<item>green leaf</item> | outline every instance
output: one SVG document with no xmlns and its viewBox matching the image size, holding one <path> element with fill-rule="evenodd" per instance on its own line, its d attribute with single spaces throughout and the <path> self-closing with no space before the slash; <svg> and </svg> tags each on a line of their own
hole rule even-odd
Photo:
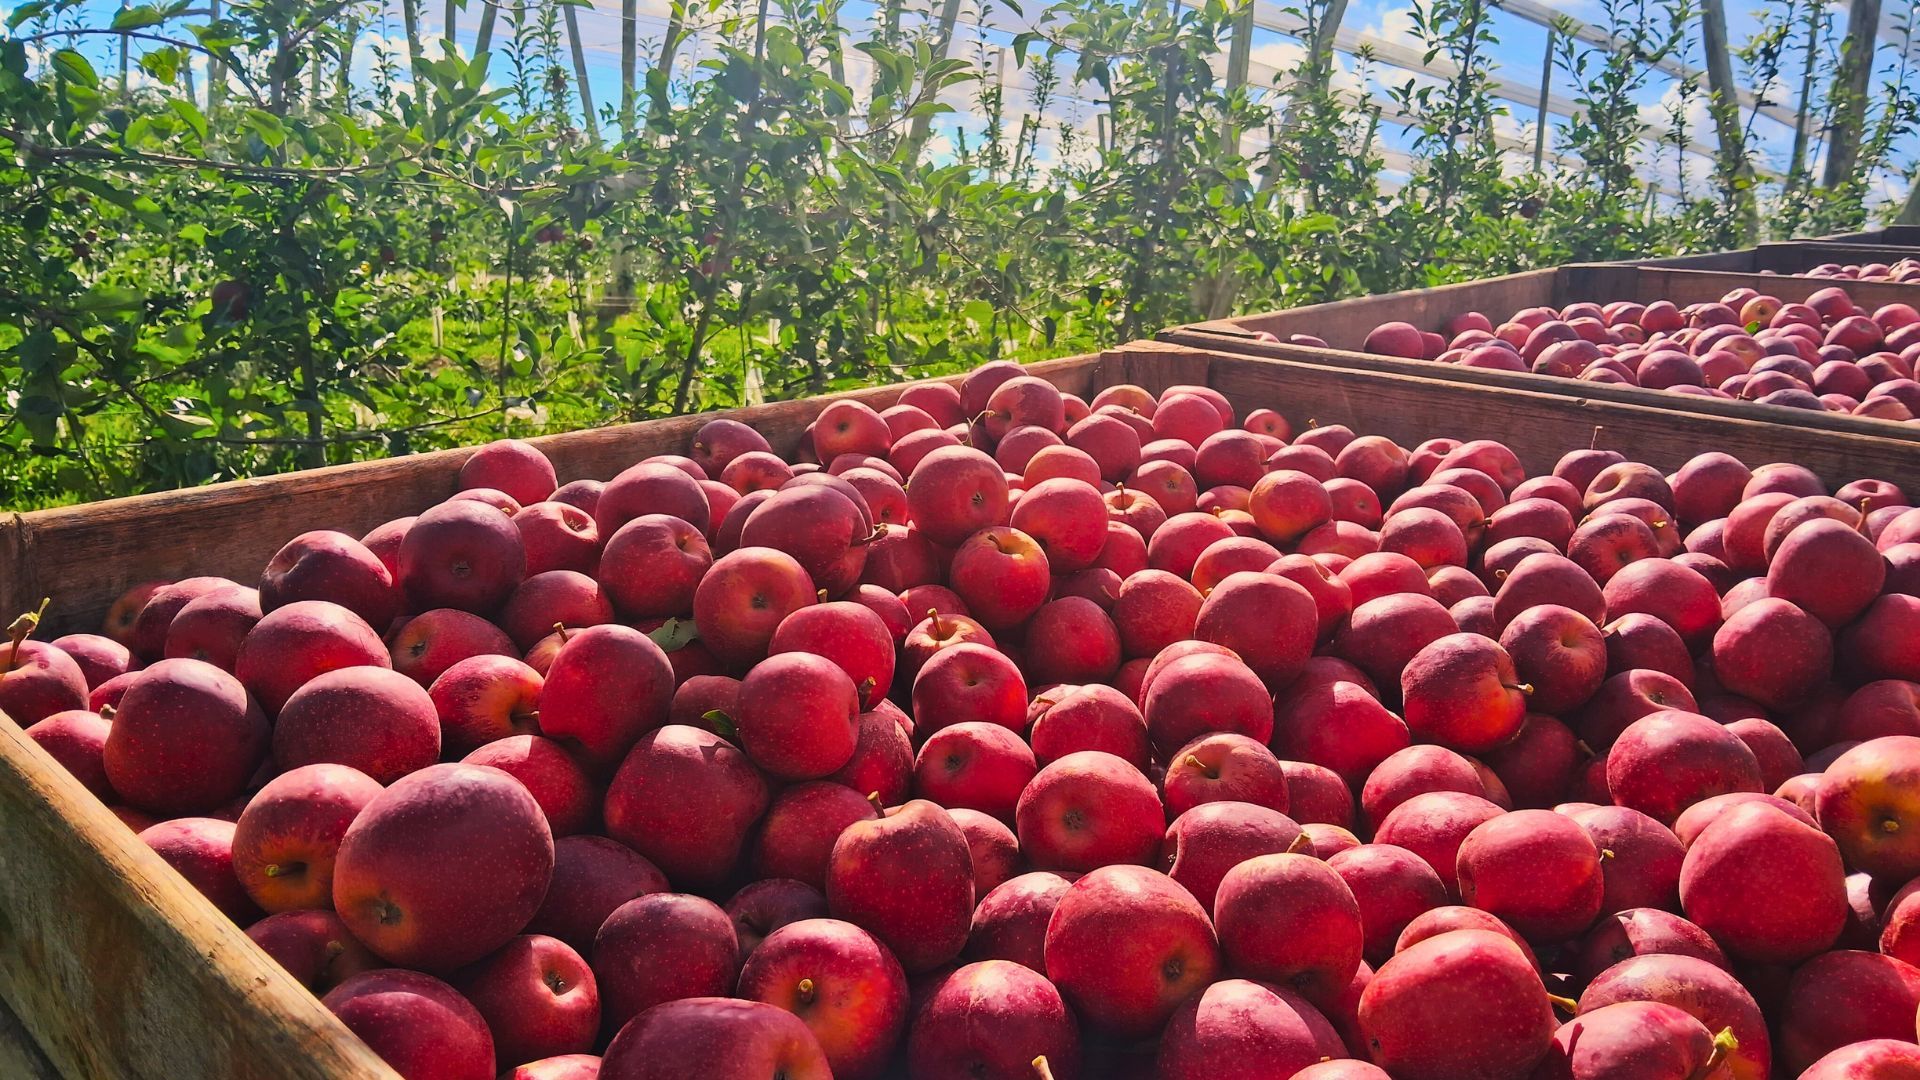
<svg viewBox="0 0 1920 1080">
<path fill-rule="evenodd" d="M 737 727 L 730 715 L 722 710 L 715 709 L 702 714 L 701 719 L 711 725 L 714 732 L 724 738 L 732 741 L 737 738 Z"/>
<path fill-rule="evenodd" d="M 97 89 L 99 84 L 98 74 L 84 55 L 71 48 L 63 48 L 54 53 L 50 61 L 55 70 L 72 83 L 90 89 Z"/>
<path fill-rule="evenodd" d="M 667 621 L 648 635 L 664 652 L 674 652 L 699 638 L 698 632 L 692 620 L 675 618 Z"/>
<path fill-rule="evenodd" d="M 133 310 L 143 306 L 145 299 L 144 293 L 132 289 L 102 284 L 94 287 L 74 300 L 71 305 L 71 310 L 84 313 L 100 313 Z"/>
<path fill-rule="evenodd" d="M 52 5 L 47 2 L 39 2 L 33 2 L 20 5 L 11 12 L 6 23 L 8 29 L 16 29 L 46 12 Z"/>
<path fill-rule="evenodd" d="M 248 109 L 244 118 L 248 129 L 265 145 L 272 148 L 277 148 L 283 145 L 286 139 L 286 130 L 280 118 L 272 113 L 257 109 Z"/>
<path fill-rule="evenodd" d="M 192 101 L 176 96 L 169 101 L 169 106 L 173 113 L 189 125 L 194 131 L 198 138 L 204 141 L 208 135 L 207 119 Z"/>
<path fill-rule="evenodd" d="M 56 361 L 56 339 L 51 331 L 37 330 L 26 335 L 17 346 L 21 372 L 30 378 L 38 375 Z"/>
<path fill-rule="evenodd" d="M 129 7 L 118 12 L 110 25 L 111 30 L 134 30 L 159 25 L 167 20 L 167 14 L 154 6 L 142 5 L 137 7 Z"/>
</svg>

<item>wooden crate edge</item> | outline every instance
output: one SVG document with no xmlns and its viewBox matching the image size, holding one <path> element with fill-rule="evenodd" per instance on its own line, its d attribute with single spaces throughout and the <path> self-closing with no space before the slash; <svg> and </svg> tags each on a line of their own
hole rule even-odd
<svg viewBox="0 0 1920 1080">
<path fill-rule="evenodd" d="M 0 850 L 0 990 L 48 1059 L 65 1075 L 109 1078 L 214 1076 L 272 1080 L 397 1080 L 397 1076 L 311 994 L 294 980 L 5 716 L 0 714 L 0 833 L 9 840 Z"/>
</svg>

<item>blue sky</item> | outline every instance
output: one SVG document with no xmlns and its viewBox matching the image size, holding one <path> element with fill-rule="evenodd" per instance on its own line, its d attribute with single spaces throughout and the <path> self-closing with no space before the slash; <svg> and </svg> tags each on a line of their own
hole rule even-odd
<svg viewBox="0 0 1920 1080">
<path fill-rule="evenodd" d="M 978 58 L 993 73 L 1005 62 L 1009 114 L 1029 109 L 1030 77 L 999 57 L 1025 20 L 990 0 L 965 0 L 955 55 Z M 597 0 L 597 6 L 578 8 L 596 104 L 604 106 L 618 100 L 619 0 Z M 1505 10 L 1494 15 L 1496 74 L 1533 94 L 1538 87 L 1547 30 Z M 1411 0 L 1353 0 L 1343 26 L 1364 38 L 1419 48 L 1409 17 Z M 1255 33 L 1253 79 L 1258 82 L 1290 67 L 1301 54 L 1297 40 L 1264 28 Z M 1364 83 L 1351 56 L 1342 56 L 1337 82 L 1350 92 L 1384 96 L 1384 87 L 1414 77 L 1396 67 L 1378 65 Z M 1066 87 L 1049 112 L 1049 124 L 1068 123 L 1092 133 L 1094 89 Z M 1753 123 L 1764 166 L 1784 171 L 1792 141 L 1792 129 L 1763 115 Z M 964 88 L 947 99 L 958 111 L 940 124 L 933 153 L 949 152 L 956 125 L 977 125 L 971 88 Z M 403 41 L 396 6 L 383 27 L 369 27 L 362 38 L 359 69 L 366 70 L 376 48 L 397 49 Z M 642 66 L 657 47 L 665 25 L 666 0 L 640 0 Z M 1536 114 L 1529 106 L 1507 103 L 1511 114 L 1496 125 L 1498 133 L 1524 146 L 1531 147 Z M 1656 71 L 1635 98 L 1650 120 L 1666 125 L 1660 104 L 1673 90 L 1674 80 Z M 1885 0 L 1882 63 L 1896 59 L 1899 27 L 1910 9 L 1911 0 Z M 1734 42 L 1743 42 L 1758 25 L 1756 8 L 1734 1 L 1728 11 Z M 1769 97 L 1791 111 L 1798 83 L 1800 52 L 1796 45 L 1787 72 L 1787 84 Z M 1597 23 L 1603 19 L 1597 0 L 1560 0 L 1552 8 Z M 1648 163 L 1643 173 L 1669 190 L 1676 180 L 1671 153 Z M 850 29 L 869 25 L 875 9 L 871 0 L 849 0 L 843 14 Z M 443 32 L 442 0 L 424 0 L 422 16 L 424 32 L 437 39 Z M 479 16 L 479 0 L 469 0 L 455 40 L 469 48 Z M 1703 105 L 1696 105 L 1690 118 L 1694 140 L 1706 147 L 1714 141 Z M 712 48 L 712 40 L 698 36 L 680 53 L 683 72 Z M 1382 145 L 1389 151 L 1408 149 L 1401 126 L 1387 121 L 1381 128 Z M 1262 23 L 1285 19 L 1280 2 L 1260 0 L 1257 10 Z M 1576 89 L 1565 72 L 1554 72 L 1553 93 L 1571 99 Z M 858 87 L 865 83 L 864 56 L 849 56 L 849 79 Z M 1706 174 L 1706 158 L 1690 155 L 1686 164 L 1695 183 Z M 1881 197 L 1904 194 L 1905 181 L 1888 177 Z M 1697 67 L 1705 62 L 1696 39 L 1686 58 Z M 1041 152 L 1042 163 L 1052 160 L 1054 139 L 1050 131 Z M 1902 146 L 1899 156 L 1904 167 L 1920 146 Z M 1517 170 L 1529 166 L 1524 155 L 1514 154 L 1509 165 Z M 111 5 L 95 0 L 100 25 Z M 1844 6 L 1832 7 L 1836 23 L 1844 24 Z M 112 47 L 101 41 L 94 48 L 103 53 Z M 1030 17 L 1041 9 L 1028 5 Z"/>
</svg>

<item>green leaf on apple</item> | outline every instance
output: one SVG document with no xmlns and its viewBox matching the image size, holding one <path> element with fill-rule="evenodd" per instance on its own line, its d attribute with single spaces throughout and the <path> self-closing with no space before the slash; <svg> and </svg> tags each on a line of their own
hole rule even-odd
<svg viewBox="0 0 1920 1080">
<path fill-rule="evenodd" d="M 722 710 L 715 709 L 702 714 L 702 719 L 712 726 L 713 731 L 720 736 L 729 740 L 737 740 L 737 728 L 730 715 Z"/>
<path fill-rule="evenodd" d="M 693 621 L 689 619 L 674 618 L 668 620 L 648 635 L 664 652 L 674 652 L 698 639 L 698 631 Z"/>
</svg>

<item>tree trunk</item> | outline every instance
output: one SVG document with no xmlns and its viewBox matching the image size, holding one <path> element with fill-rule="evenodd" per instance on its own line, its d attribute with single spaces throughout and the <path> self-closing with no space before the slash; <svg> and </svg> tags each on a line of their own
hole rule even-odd
<svg viewBox="0 0 1920 1080">
<path fill-rule="evenodd" d="M 354 46 L 360 29 L 358 17 L 350 15 L 346 18 L 344 39 L 337 71 L 335 88 L 337 109 L 343 113 L 351 111 L 352 103 L 351 81 Z"/>
<path fill-rule="evenodd" d="M 1824 23 L 1825 6 L 1821 0 L 1809 0 L 1809 14 L 1807 22 L 1805 60 L 1799 93 L 1794 138 L 1788 174 L 1790 184 L 1800 183 L 1807 168 L 1806 159 L 1811 129 L 1811 101 L 1815 79 L 1820 33 Z"/>
<path fill-rule="evenodd" d="M 1536 118 L 1536 130 L 1533 157 L 1533 171 L 1537 174 L 1542 171 L 1549 127 L 1549 101 L 1555 49 L 1558 43 L 1558 30 L 1550 26 L 1544 54 L 1540 87 L 1540 98 Z"/>
<path fill-rule="evenodd" d="M 225 65 L 209 57 L 207 73 L 207 110 L 210 119 L 217 114 L 226 96 L 226 72 Z M 217 23 L 223 18 L 221 0 L 209 0 L 208 9 L 209 23 Z"/>
<path fill-rule="evenodd" d="M 444 37 L 449 44 L 454 44 L 456 40 L 458 16 L 461 0 L 446 0 L 444 11 L 443 30 Z"/>
<path fill-rule="evenodd" d="M 1757 238 L 1759 231 L 1758 209 L 1753 194 L 1753 169 L 1746 151 L 1745 137 L 1741 127 L 1737 91 L 1732 72 L 1724 0 L 1703 0 L 1701 16 L 1710 90 L 1709 106 L 1717 132 L 1722 170 L 1736 187 L 1743 237 L 1749 240 Z"/>
<path fill-rule="evenodd" d="M 935 65 L 947 59 L 960 5 L 960 0 L 944 0 L 936 37 L 932 49 L 932 60 Z M 911 167 L 917 160 L 918 154 L 929 133 L 931 120 L 930 115 L 923 114 L 913 120 L 905 151 L 907 164 Z M 926 89 L 923 75 L 921 93 L 925 95 Z"/>
<path fill-rule="evenodd" d="M 637 33 L 637 0 L 622 0 L 622 21 L 620 63 L 621 77 L 620 121 L 623 139 L 631 139 L 634 134 L 636 107 Z M 675 42 L 674 28 L 671 22 L 662 48 L 663 60 L 670 60 L 670 52 Z M 673 11 L 675 19 L 680 17 L 682 9 L 681 0 L 674 0 Z M 670 72 L 663 67 L 661 72 L 664 77 L 670 77 Z"/>
<path fill-rule="evenodd" d="M 1323 90 L 1329 85 L 1333 66 L 1336 38 L 1348 4 L 1348 0 L 1324 0 L 1324 5 L 1315 5 L 1309 0 L 1309 9 L 1319 6 L 1317 20 L 1313 22 L 1311 38 L 1306 42 L 1308 50 L 1304 77 L 1291 96 L 1282 118 L 1280 131 L 1285 132 L 1292 128 L 1298 115 L 1302 98 Z"/>
<path fill-rule="evenodd" d="M 572 62 L 584 123 L 584 129 L 592 142 L 599 142 L 599 134 L 582 39 L 579 28 L 575 6 L 569 4 L 562 7 L 568 35 Z"/>
<path fill-rule="evenodd" d="M 1335 42 L 1348 5 L 1348 0 L 1329 0 L 1317 24 L 1314 36 L 1310 44 L 1311 56 L 1319 87 L 1323 89 L 1329 81 L 1333 64 Z"/>
<path fill-rule="evenodd" d="M 495 0 L 485 0 L 477 30 L 473 56 L 478 57 L 489 52 L 496 25 L 498 13 L 498 6 Z"/>
<path fill-rule="evenodd" d="M 1865 119 L 1868 90 L 1871 78 L 1881 12 L 1881 0 L 1851 0 L 1847 36 L 1833 90 L 1835 97 L 1833 123 L 1830 130 L 1822 186 L 1831 190 L 1843 186 L 1855 172 Z"/>
<path fill-rule="evenodd" d="M 1893 224 L 1906 225 L 1920 225 L 1920 173 L 1916 173 L 1904 204 L 1894 219 Z"/>
<path fill-rule="evenodd" d="M 419 8 L 420 0 L 401 0 L 402 15 L 408 47 L 410 67 L 416 67 L 422 62 L 422 47 L 419 26 Z"/>
<path fill-rule="evenodd" d="M 1232 25 L 1225 93 L 1229 99 L 1246 85 L 1249 72 L 1254 19 L 1253 0 L 1243 0 Z M 1230 265 L 1223 265 L 1209 290 L 1206 314 L 1209 319 L 1223 318 L 1229 313 L 1237 293 L 1237 276 Z M 1230 115 L 1222 124 L 1221 142 L 1215 166 L 1223 170 L 1239 157 L 1241 132 Z"/>
<path fill-rule="evenodd" d="M 841 5 L 837 0 L 829 6 L 831 23 L 826 44 L 829 75 L 834 82 L 843 86 L 847 86 L 843 50 L 843 29 L 841 23 Z M 836 125 L 843 135 L 851 135 L 851 117 L 848 113 L 836 117 Z"/>
<path fill-rule="evenodd" d="M 126 34 L 122 33 L 119 37 L 118 64 L 119 74 L 119 94 L 122 101 L 126 100 L 128 93 L 128 83 L 130 72 L 130 63 L 129 52 L 130 40 Z M 127 3 L 122 0 L 118 10 L 123 13 L 127 10 Z"/>
</svg>

